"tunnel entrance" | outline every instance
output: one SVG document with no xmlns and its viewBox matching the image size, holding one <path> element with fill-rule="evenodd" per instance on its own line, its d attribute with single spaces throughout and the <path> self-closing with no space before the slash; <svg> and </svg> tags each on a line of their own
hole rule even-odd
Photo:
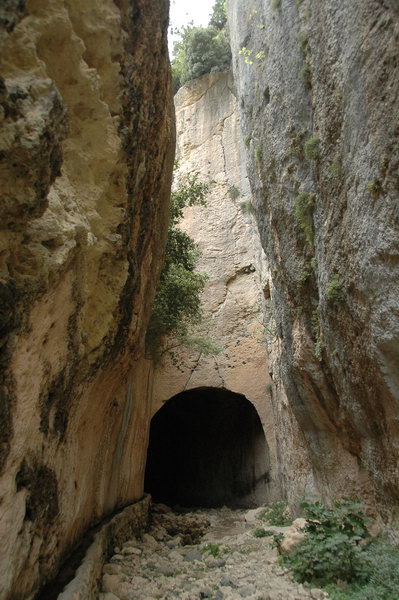
<svg viewBox="0 0 399 600">
<path fill-rule="evenodd" d="M 209 388 L 205 387 L 183 392 L 170 399 L 154 416 L 151 422 L 145 481 L 145 491 L 151 494 L 155 501 L 170 505 L 214 507 L 226 505 L 231 507 L 248 506 L 265 502 L 267 498 L 269 475 L 269 453 L 263 429 L 258 415 L 252 404 L 242 395 L 220 388 Z"/>
</svg>

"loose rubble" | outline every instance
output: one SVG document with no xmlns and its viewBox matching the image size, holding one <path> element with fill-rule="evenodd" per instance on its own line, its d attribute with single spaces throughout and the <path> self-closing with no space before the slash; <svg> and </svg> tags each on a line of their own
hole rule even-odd
<svg viewBox="0 0 399 600">
<path fill-rule="evenodd" d="M 98 600 L 198 600 L 207 598 L 216 600 L 320 600 L 329 596 L 320 589 L 309 589 L 291 580 L 287 571 L 277 563 L 278 553 L 272 546 L 272 536 L 256 537 L 253 532 L 260 527 L 283 533 L 289 531 L 288 527 L 268 527 L 260 518 L 260 511 L 233 510 L 228 508 L 175 512 L 163 505 L 154 505 L 152 525 L 149 532 L 136 539 L 130 540 L 120 548 L 114 548 L 115 553 L 103 569 L 102 588 Z"/>
</svg>

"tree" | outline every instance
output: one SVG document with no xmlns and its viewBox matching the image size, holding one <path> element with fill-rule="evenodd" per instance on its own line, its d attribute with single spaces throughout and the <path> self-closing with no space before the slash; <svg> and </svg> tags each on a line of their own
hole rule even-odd
<svg viewBox="0 0 399 600">
<path fill-rule="evenodd" d="M 231 51 L 228 37 L 225 26 L 227 21 L 225 3 L 221 0 L 216 0 L 208 27 L 194 27 L 192 23 L 184 27 L 180 32 L 181 39 L 174 43 L 172 68 L 174 93 L 178 90 L 181 85 L 206 73 L 221 71 L 229 68 L 231 60 Z"/>
<path fill-rule="evenodd" d="M 181 230 L 178 225 L 183 216 L 183 207 L 206 204 L 205 198 L 209 188 L 207 184 L 200 182 L 197 174 L 190 174 L 181 178 L 171 196 L 170 218 L 164 265 L 161 274 L 153 307 L 146 338 L 146 347 L 154 359 L 158 356 L 163 340 L 168 336 L 173 336 L 178 342 L 178 346 L 190 341 L 190 332 L 193 327 L 200 324 L 202 317 L 201 295 L 203 291 L 207 277 L 204 273 L 195 272 L 200 254 L 198 247 L 190 236 Z M 196 337 L 194 345 L 201 345 L 201 340 Z"/>
<path fill-rule="evenodd" d="M 227 21 L 227 17 L 226 4 L 225 0 L 216 0 L 214 5 L 212 11 L 211 17 L 209 22 L 209 26 L 221 30 L 225 28 Z"/>
</svg>

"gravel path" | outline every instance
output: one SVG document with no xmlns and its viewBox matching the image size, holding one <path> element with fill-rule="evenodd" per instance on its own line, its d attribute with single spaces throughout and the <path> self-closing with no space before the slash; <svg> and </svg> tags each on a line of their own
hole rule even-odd
<svg viewBox="0 0 399 600">
<path fill-rule="evenodd" d="M 316 589 L 306 589 L 290 579 L 286 571 L 277 562 L 277 552 L 271 545 L 272 537 L 255 538 L 254 532 L 257 527 L 264 527 L 265 523 L 256 519 L 260 511 L 231 510 L 226 508 L 201 510 L 179 514 L 162 505 L 154 505 L 152 525 L 149 533 L 144 533 L 141 538 L 126 542 L 122 548 L 115 548 L 115 554 L 104 567 L 101 593 L 98 600 L 145 600 L 164 599 L 195 600 L 207 598 L 217 600 L 319 600 L 329 597 L 324 592 Z M 284 528 L 266 528 L 284 531 Z"/>
</svg>

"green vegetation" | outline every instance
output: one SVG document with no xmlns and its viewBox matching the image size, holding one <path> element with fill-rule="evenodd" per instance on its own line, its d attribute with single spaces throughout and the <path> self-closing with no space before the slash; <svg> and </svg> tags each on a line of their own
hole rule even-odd
<svg viewBox="0 0 399 600">
<path fill-rule="evenodd" d="M 308 63 L 305 62 L 299 72 L 300 77 L 303 79 L 305 87 L 308 89 L 312 88 L 311 87 L 311 70 L 308 64 Z"/>
<path fill-rule="evenodd" d="M 218 558 L 225 554 L 229 551 L 228 548 L 225 547 L 218 543 L 210 543 L 208 544 L 202 548 L 203 551 L 208 553 L 215 558 Z"/>
<path fill-rule="evenodd" d="M 288 509 L 285 503 L 279 502 L 281 503 L 275 503 L 267 507 L 262 513 L 260 517 L 263 521 L 267 522 L 269 525 L 278 526 L 286 526 L 291 525 L 292 521 L 288 514 Z"/>
<path fill-rule="evenodd" d="M 326 585 L 325 589 L 333 600 L 397 600 L 399 597 L 399 546 L 393 546 L 385 541 L 380 539 L 369 544 L 362 552 L 366 565 L 366 582 L 362 583 L 358 581 L 354 581 L 350 583 L 338 583 Z"/>
<path fill-rule="evenodd" d="M 237 199 L 240 196 L 240 192 L 238 188 L 233 184 L 229 186 L 228 191 L 230 198 L 233 200 Z"/>
<path fill-rule="evenodd" d="M 304 538 L 292 552 L 282 557 L 282 562 L 291 569 L 294 578 L 298 581 L 321 585 L 341 581 L 350 582 L 356 580 L 361 582 L 365 581 L 367 570 L 367 562 L 359 542 L 367 537 L 366 518 L 361 510 L 362 505 L 351 500 L 345 500 L 340 503 L 336 502 L 334 508 L 326 508 L 322 503 L 318 502 L 312 504 L 304 503 L 300 505 L 304 511 L 307 522 L 305 529 L 308 535 Z"/>
<path fill-rule="evenodd" d="M 377 196 L 382 192 L 382 187 L 381 182 L 377 179 L 375 179 L 367 185 L 367 189 L 372 195 Z"/>
<path fill-rule="evenodd" d="M 338 275 L 334 275 L 331 279 L 328 284 L 326 293 L 327 299 L 333 302 L 341 302 L 344 298 L 343 282 Z"/>
<path fill-rule="evenodd" d="M 273 532 L 269 530 L 267 530 L 263 528 L 257 528 L 253 531 L 253 535 L 257 538 L 259 538 L 273 536 Z"/>
<path fill-rule="evenodd" d="M 263 149 L 261 145 L 259 145 L 256 147 L 255 154 L 257 162 L 261 162 L 263 157 Z"/>
<path fill-rule="evenodd" d="M 308 160 L 312 160 L 317 161 L 320 157 L 320 141 L 319 136 L 314 136 L 306 141 L 304 145 L 304 150 L 305 156 Z"/>
<path fill-rule="evenodd" d="M 245 135 L 244 139 L 244 143 L 247 148 L 249 148 L 250 143 L 252 138 L 252 134 L 250 133 L 249 133 Z"/>
<path fill-rule="evenodd" d="M 224 0 L 216 0 L 213 6 L 212 13 L 210 17 L 209 26 L 219 30 L 223 30 L 226 26 L 227 22 L 227 18 L 226 1 Z"/>
<path fill-rule="evenodd" d="M 255 215 L 255 211 L 252 202 L 248 200 L 249 201 L 244 201 L 240 203 L 240 207 L 243 213 Z"/>
<path fill-rule="evenodd" d="M 315 343 L 314 352 L 316 357 L 320 362 L 322 359 L 322 352 L 323 346 L 321 340 L 320 324 L 317 310 L 312 312 L 311 321 L 311 328 Z"/>
<path fill-rule="evenodd" d="M 323 587 L 333 600 L 397 600 L 399 596 L 399 548 L 379 539 L 368 542 L 367 522 L 360 503 L 348 499 L 335 503 L 334 508 L 328 508 L 319 502 L 311 504 L 305 503 L 301 505 L 308 523 L 305 528 L 307 535 L 292 552 L 281 557 L 281 562 L 290 569 L 296 580 Z"/>
<path fill-rule="evenodd" d="M 244 46 L 243 46 L 239 52 L 239 54 L 243 56 L 246 63 L 247 64 L 252 65 L 253 63 L 252 56 L 253 50 L 249 49 Z"/>
<path fill-rule="evenodd" d="M 239 52 L 239 54 L 243 56 L 246 63 L 250 65 L 254 64 L 253 58 L 254 60 L 254 58 L 259 61 L 264 61 L 262 60 L 266 58 L 266 54 L 264 51 L 260 51 L 253 55 L 254 51 L 254 50 L 246 48 L 248 47 L 243 46 Z"/>
<path fill-rule="evenodd" d="M 225 26 L 227 20 L 225 3 L 220 0 L 216 0 L 208 27 L 196 27 L 192 25 L 184 26 L 180 32 L 180 40 L 174 43 L 172 64 L 173 86 L 175 92 L 187 82 L 207 73 L 226 70 L 230 65 L 231 59 L 231 53 L 229 41 Z"/>
<path fill-rule="evenodd" d="M 271 0 L 271 6 L 273 10 L 277 10 L 281 8 L 281 0 Z"/>
<path fill-rule="evenodd" d="M 310 261 L 308 261 L 305 265 L 299 277 L 299 283 L 303 285 L 309 281 L 313 272 L 313 270 Z"/>
<path fill-rule="evenodd" d="M 384 172 L 388 169 L 389 163 L 389 157 L 386 155 L 382 155 L 380 158 L 380 167 L 383 172 Z"/>
<path fill-rule="evenodd" d="M 184 206 L 205 205 L 205 198 L 210 186 L 199 181 L 197 174 L 189 174 L 180 179 L 171 197 L 170 217 L 165 259 L 159 282 L 146 337 L 146 346 L 151 355 L 155 358 L 159 352 L 163 339 L 167 336 L 172 336 L 181 344 L 201 346 L 198 342 L 199 338 L 193 338 L 190 334 L 191 329 L 200 323 L 202 318 L 201 295 L 207 278 L 206 274 L 195 272 L 199 257 L 199 251 L 197 246 L 190 236 L 181 230 L 177 225 L 183 216 Z"/>
<path fill-rule="evenodd" d="M 298 132 L 294 130 L 291 136 L 291 143 L 289 151 L 290 154 L 299 158 L 303 158 L 303 140 L 307 134 L 307 130 L 305 130 Z"/>
<path fill-rule="evenodd" d="M 301 32 L 298 36 L 298 41 L 299 47 L 303 55 L 306 56 L 310 52 L 310 48 L 309 44 L 308 35 L 306 32 Z"/>
<path fill-rule="evenodd" d="M 315 201 L 315 195 L 304 192 L 302 192 L 297 197 L 295 201 L 294 214 L 305 235 L 306 240 L 313 251 L 314 241 L 313 216 Z"/>
</svg>

